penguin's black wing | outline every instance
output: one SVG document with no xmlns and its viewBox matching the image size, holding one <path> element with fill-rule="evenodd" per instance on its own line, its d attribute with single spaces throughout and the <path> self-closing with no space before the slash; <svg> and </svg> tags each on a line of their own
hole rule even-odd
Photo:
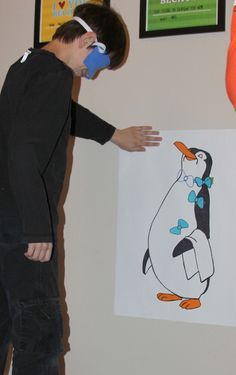
<svg viewBox="0 0 236 375">
<path fill-rule="evenodd" d="M 210 235 L 209 211 L 210 201 L 209 192 L 208 187 L 204 185 L 199 192 L 197 197 L 202 197 L 204 200 L 204 206 L 205 207 L 201 208 L 196 204 L 195 205 L 195 214 L 197 225 L 197 229 L 201 230 L 206 236 L 207 239 L 209 239 Z M 177 244 L 173 251 L 173 257 L 176 257 L 182 254 L 187 251 L 193 249 L 192 242 L 185 238 Z"/>
<path fill-rule="evenodd" d="M 174 249 L 172 254 L 174 258 L 175 257 L 176 257 L 183 254 L 184 253 L 192 249 L 193 249 L 192 242 L 188 239 L 185 238 L 179 242 Z"/>
<path fill-rule="evenodd" d="M 209 211 L 210 207 L 210 197 L 208 188 L 204 185 L 200 191 L 199 192 L 197 197 L 202 197 L 204 200 L 204 206 L 205 207 L 201 208 L 196 204 L 195 205 L 195 215 L 197 223 L 197 229 L 201 230 L 206 236 L 208 240 L 210 236 L 210 221 L 209 223 L 210 217 Z"/>
</svg>

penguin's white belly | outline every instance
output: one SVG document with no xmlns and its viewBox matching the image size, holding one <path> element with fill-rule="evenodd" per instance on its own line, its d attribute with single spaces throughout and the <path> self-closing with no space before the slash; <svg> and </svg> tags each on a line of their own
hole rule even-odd
<svg viewBox="0 0 236 375">
<path fill-rule="evenodd" d="M 154 273 L 163 286 L 171 292 L 186 298 L 199 298 L 206 288 L 206 282 L 201 282 L 198 273 L 188 280 L 185 272 L 182 255 L 173 258 L 173 252 L 177 244 L 183 239 L 194 231 L 197 226 L 194 209 L 194 203 L 188 202 L 188 196 L 191 190 L 194 190 L 197 196 L 199 188 L 194 187 L 194 189 L 189 188 L 185 183 L 176 182 L 165 199 L 160 209 L 151 226 L 149 236 L 149 251 Z M 178 220 L 183 219 L 188 224 L 188 228 L 178 228 L 179 234 L 170 233 L 170 229 L 178 226 Z"/>
</svg>

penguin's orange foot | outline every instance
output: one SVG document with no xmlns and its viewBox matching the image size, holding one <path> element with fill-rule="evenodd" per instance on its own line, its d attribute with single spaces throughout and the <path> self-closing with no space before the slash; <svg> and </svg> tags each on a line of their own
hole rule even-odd
<svg viewBox="0 0 236 375">
<path fill-rule="evenodd" d="M 162 293 L 158 293 L 157 296 L 157 298 L 161 301 L 169 302 L 174 301 L 182 300 L 182 298 L 174 294 Z"/>
<path fill-rule="evenodd" d="M 188 299 L 190 300 L 185 300 L 181 302 L 179 306 L 184 309 L 188 309 L 187 310 L 199 308 L 201 305 L 201 303 L 199 299 Z"/>
</svg>

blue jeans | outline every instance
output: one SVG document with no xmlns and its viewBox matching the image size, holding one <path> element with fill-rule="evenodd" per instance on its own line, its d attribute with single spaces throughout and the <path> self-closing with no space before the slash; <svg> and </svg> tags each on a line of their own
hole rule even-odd
<svg viewBox="0 0 236 375">
<path fill-rule="evenodd" d="M 51 261 L 46 263 L 36 262 L 29 260 L 24 256 L 27 246 L 26 244 L 12 244 L 0 243 L 0 374 L 3 374 L 9 343 L 13 343 L 13 370 L 12 375 L 55 375 L 59 374 L 58 363 L 58 356 L 62 349 L 62 322 L 58 294 L 57 269 L 57 250 L 54 251 Z"/>
</svg>

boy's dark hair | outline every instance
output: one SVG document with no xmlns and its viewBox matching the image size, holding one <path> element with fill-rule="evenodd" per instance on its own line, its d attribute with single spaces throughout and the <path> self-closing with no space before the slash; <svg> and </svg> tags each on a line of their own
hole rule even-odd
<svg viewBox="0 0 236 375">
<path fill-rule="evenodd" d="M 86 3 L 76 7 L 74 11 L 74 16 L 77 16 L 84 20 L 96 34 L 98 41 L 104 43 L 106 46 L 106 52 L 109 54 L 111 62 L 109 68 L 112 69 L 117 68 L 123 61 L 126 55 L 128 42 L 128 33 L 124 22 L 119 14 L 113 9 L 106 6 Z M 77 38 L 87 32 L 76 20 L 70 20 L 59 27 L 56 31 L 53 37 L 53 40 L 57 39 L 67 43 L 73 42 Z"/>
</svg>

